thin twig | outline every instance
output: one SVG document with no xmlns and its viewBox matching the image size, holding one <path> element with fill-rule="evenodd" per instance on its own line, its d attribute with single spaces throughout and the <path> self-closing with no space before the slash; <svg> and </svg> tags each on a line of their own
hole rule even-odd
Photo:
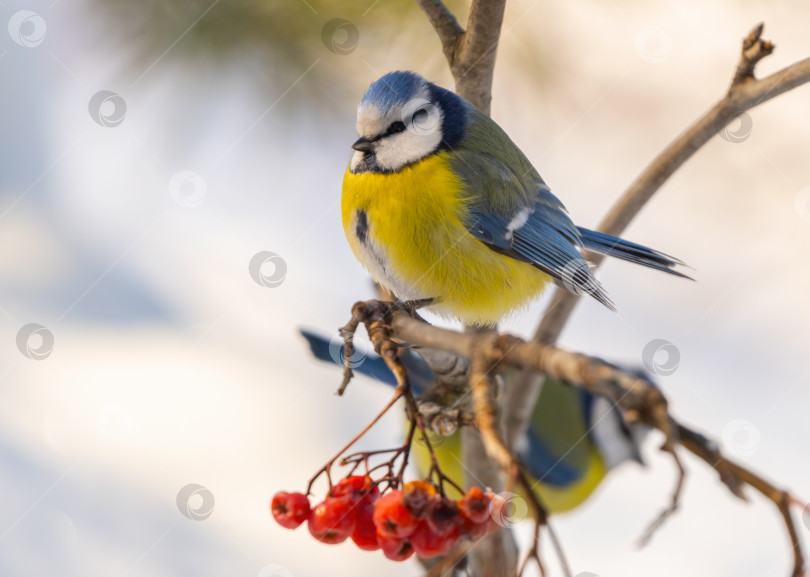
<svg viewBox="0 0 810 577">
<path fill-rule="evenodd" d="M 441 42 L 444 54 L 451 66 L 455 60 L 460 38 L 464 35 L 465 31 L 459 24 L 455 17 L 441 0 L 418 0 L 419 6 L 425 13 Z"/>
<path fill-rule="evenodd" d="M 498 429 L 497 404 L 495 397 L 496 387 L 493 376 L 500 360 L 505 358 L 514 348 L 516 344 L 508 335 L 477 333 L 473 351 L 471 355 L 471 369 L 470 382 L 472 391 L 473 409 L 476 416 L 476 423 L 488 455 L 496 463 L 521 487 L 533 510 L 536 524 L 535 539 L 530 555 L 541 569 L 541 573 L 546 574 L 539 550 L 539 535 L 540 527 L 549 525 L 547 510 L 541 502 L 518 459 L 506 444 Z M 549 526 L 549 533 L 554 547 L 566 577 L 570 577 L 572 574 L 561 544 Z"/>
<path fill-rule="evenodd" d="M 353 338 L 361 320 L 361 315 L 353 307 L 352 316 L 349 322 L 339 330 L 339 334 L 343 338 L 344 344 L 343 352 L 344 354 L 344 375 L 343 380 L 337 392 L 339 396 L 343 395 L 349 383 L 353 377 L 352 359 L 354 352 Z"/>
<path fill-rule="evenodd" d="M 379 354 L 395 377 L 397 384 L 396 390 L 399 396 L 387 405 L 383 413 L 400 397 L 404 399 L 408 416 L 411 422 L 409 433 L 404 447 L 404 461 L 395 480 L 397 485 L 401 483 L 404 470 L 409 458 L 409 452 L 415 431 L 418 429 L 429 455 L 431 464 L 427 478 L 435 478 L 441 495 L 445 495 L 444 485 L 449 484 L 463 495 L 464 491 L 458 483 L 443 472 L 428 435 L 428 430 L 412 391 L 407 371 L 399 358 L 400 346 L 394 342 L 391 325 L 392 315 L 398 315 L 421 324 L 426 324 L 416 313 L 416 309 L 431 304 L 430 298 L 416 301 L 403 302 L 369 301 L 356 303 L 352 309 L 352 318 L 341 331 L 345 342 L 351 342 L 360 324 L 364 325 L 375 350 Z M 376 422 L 382 416 L 382 412 L 372 423 Z M 327 471 L 332 462 L 327 465 Z M 347 446 L 338 456 L 348 448 Z M 389 468 L 394 468 L 392 463 Z"/>
<path fill-rule="evenodd" d="M 677 510 L 680 504 L 680 498 L 685 485 L 686 471 L 680 458 L 673 448 L 670 452 L 676 465 L 677 471 L 676 485 L 671 497 L 669 506 L 661 512 L 657 518 L 653 520 L 643 533 L 638 542 L 639 547 L 643 547 L 647 545 L 655 534 L 663 525 Z"/>
<path fill-rule="evenodd" d="M 792 577 L 799 577 L 805 574 L 805 564 L 801 544 L 795 524 L 790 513 L 790 504 L 802 505 L 784 490 L 780 490 L 760 476 L 721 455 L 717 447 L 702 435 L 678 423 L 679 434 L 685 447 L 718 471 L 723 482 L 731 488 L 728 479 L 734 479 L 734 486 L 737 490 L 732 489 L 733 493 L 744 499 L 740 485 L 745 484 L 752 487 L 769 500 L 774 503 L 783 519 L 791 544 L 794 561 Z"/>
<path fill-rule="evenodd" d="M 723 457 L 716 446 L 703 436 L 678 423 L 669 415 L 667 402 L 662 392 L 650 381 L 607 364 L 601 360 L 536 342 L 527 342 L 513 336 L 491 332 L 476 334 L 463 333 L 432 326 L 395 312 L 391 321 L 392 335 L 411 344 L 444 350 L 471 359 L 474 404 L 486 404 L 491 396 L 491 377 L 489 368 L 498 365 L 515 367 L 544 374 L 564 384 L 581 386 L 593 394 L 604 396 L 640 421 L 661 431 L 666 439 L 662 449 L 670 453 L 676 464 L 679 474 L 670 505 L 650 528 L 655 529 L 677 509 L 685 477 L 683 466 L 676 452 L 677 446 L 683 446 L 716 469 L 725 485 L 738 497 L 743 497 L 742 486 L 749 485 L 773 502 L 781 514 L 790 538 L 794 560 L 793 577 L 804 574 L 804 560 L 801 543 L 789 510 L 790 504 L 801 503 L 785 491 L 778 489 L 755 473 Z M 484 436 L 492 434 L 486 445 L 493 447 L 492 456 L 501 465 L 515 462 L 496 430 L 492 430 L 493 418 L 489 406 L 476 411 L 476 423 Z M 483 382 L 484 388 L 475 390 Z"/>
<path fill-rule="evenodd" d="M 597 230 L 613 235 L 620 235 L 645 205 L 669 178 L 706 143 L 735 119 L 747 111 L 792 89 L 810 81 L 810 58 L 804 59 L 769 76 L 758 80 L 754 78 L 754 68 L 759 61 L 774 50 L 773 44 L 761 39 L 763 25 L 759 24 L 745 39 L 740 61 L 727 94 L 654 159 L 614 205 L 600 224 Z M 555 342 L 575 307 L 578 297 L 564 290 L 557 289 L 544 317 L 535 334 L 535 340 L 548 343 Z M 594 255 L 590 260 L 597 267 L 603 260 L 602 255 Z"/>
<path fill-rule="evenodd" d="M 614 205 L 599 225 L 597 230 L 616 236 L 620 235 L 639 212 L 672 175 L 715 135 L 748 110 L 810 81 L 810 58 L 799 61 L 763 79 L 755 79 L 754 74 L 755 65 L 774 50 L 773 44 L 761 38 L 764 25 L 758 24 L 744 40 L 741 56 L 727 94 L 689 128 L 664 149 L 635 180 Z M 506 410 L 509 417 L 507 439 L 512 441 L 525 433 L 531 413 L 524 408 L 534 406 L 542 383 L 540 375 L 523 372 L 515 377 Z M 536 342 L 551 344 L 556 342 L 579 301 L 579 296 L 557 287 L 533 337 Z M 604 258 L 600 255 L 590 254 L 589 259 L 597 268 Z"/>
<path fill-rule="evenodd" d="M 734 90 L 739 84 L 750 81 L 754 79 L 754 71 L 757 63 L 762 59 L 772 53 L 775 47 L 772 43 L 761 38 L 764 27 L 764 23 L 759 23 L 749 34 L 743 41 L 741 58 L 731 84 L 730 90 Z"/>
<path fill-rule="evenodd" d="M 450 64 L 456 85 L 456 92 L 488 115 L 490 111 L 495 60 L 505 8 L 506 0 L 473 0 L 470 9 L 466 33 L 462 38 L 456 59 Z"/>
<path fill-rule="evenodd" d="M 506 0 L 473 0 L 471 4 L 466 31 L 459 25 L 457 20 L 441 0 L 417 0 L 440 39 L 443 51 L 455 81 L 455 92 L 488 114 L 490 110 L 492 83 L 496 53 L 505 9 Z"/>
<path fill-rule="evenodd" d="M 352 446 L 381 419 L 384 414 L 403 396 L 403 391 L 397 390 L 390 400 L 371 422 L 366 425 L 360 433 L 359 433 L 342 448 L 330 461 L 315 473 L 308 483 L 306 494 L 311 494 L 311 490 L 314 483 L 321 474 L 326 474 L 328 480 L 330 491 L 332 486 L 331 477 L 331 468 L 335 461 Z"/>
</svg>

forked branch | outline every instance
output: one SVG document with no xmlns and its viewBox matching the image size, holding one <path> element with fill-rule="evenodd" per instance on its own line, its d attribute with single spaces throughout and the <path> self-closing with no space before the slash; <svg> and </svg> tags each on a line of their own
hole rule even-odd
<svg viewBox="0 0 810 577">
<path fill-rule="evenodd" d="M 759 61 L 773 52 L 774 44 L 761 38 L 764 25 L 759 23 L 744 40 L 740 59 L 727 94 L 654 159 L 614 205 L 600 224 L 597 230 L 613 235 L 620 235 L 645 205 L 672 175 L 690 158 L 715 135 L 722 131 L 732 122 L 747 111 L 794 88 L 810 81 L 810 57 L 802 60 L 762 79 L 755 79 L 754 70 Z M 565 290 L 557 289 L 535 334 L 535 340 L 547 343 L 555 343 L 578 301 L 578 296 Z M 602 255 L 593 255 L 590 260 L 597 267 L 603 260 Z"/>
<path fill-rule="evenodd" d="M 506 444 L 497 428 L 494 375 L 504 368 L 511 367 L 544 374 L 564 384 L 580 386 L 594 394 L 603 396 L 622 409 L 626 420 L 642 422 L 661 431 L 664 437 L 661 449 L 671 455 L 678 471 L 676 487 L 670 504 L 645 533 L 642 539 L 647 540 L 666 518 L 678 508 L 686 473 L 677 452 L 680 446 L 693 453 L 718 471 L 720 479 L 735 496 L 744 498 L 743 487 L 749 485 L 773 502 L 781 514 L 791 542 L 794 566 L 792 577 L 804 575 L 804 558 L 796 527 L 789 511 L 790 505 L 800 503 L 787 492 L 779 489 L 752 471 L 725 458 L 714 443 L 702 435 L 679 423 L 670 414 L 664 393 L 647 379 L 624 371 L 595 358 L 563 350 L 551 345 L 535 342 L 528 342 L 514 336 L 495 332 L 464 333 L 432 326 L 394 305 L 375 300 L 355 305 L 353 312 L 359 323 L 365 324 L 377 351 L 383 356 L 401 384 L 407 383 L 407 372 L 396 359 L 396 346 L 392 339 L 413 345 L 446 351 L 470 360 L 471 369 L 470 380 L 473 395 L 474 423 L 481 434 L 490 458 L 508 472 L 513 481 L 523 488 L 533 507 L 539 523 L 546 524 L 545 511 L 536 498 L 517 458 Z M 413 402 L 408 409 L 419 411 Z"/>
<path fill-rule="evenodd" d="M 637 178 L 617 201 L 599 225 L 598 230 L 618 237 L 647 203 L 675 172 L 715 135 L 722 131 L 737 118 L 756 106 L 810 81 L 810 58 L 802 60 L 762 79 L 757 79 L 754 74 L 757 63 L 774 51 L 774 44 L 762 38 L 763 24 L 759 24 L 744 38 L 739 62 L 726 95 L 661 152 Z M 525 408 L 533 406 L 541 386 L 540 376 L 524 372 L 516 377 L 505 409 L 509 417 L 507 434 L 510 442 L 521 436 L 527 427 L 530 414 Z M 579 296 L 557 287 L 533 337 L 535 341 L 550 344 L 556 342 L 579 301 Z M 602 255 L 592 254 L 588 257 L 595 268 L 603 261 Z"/>
<path fill-rule="evenodd" d="M 488 114 L 490 110 L 491 90 L 495 59 L 505 7 L 506 0 L 472 0 L 466 31 L 459 25 L 456 19 L 441 0 L 417 0 L 440 39 L 444 53 L 455 81 L 456 92 Z"/>
</svg>

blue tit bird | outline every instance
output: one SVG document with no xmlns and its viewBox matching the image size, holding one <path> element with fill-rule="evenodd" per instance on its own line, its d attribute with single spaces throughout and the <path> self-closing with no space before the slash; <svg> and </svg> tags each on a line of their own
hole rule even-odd
<svg viewBox="0 0 810 577">
<path fill-rule="evenodd" d="M 354 255 L 377 281 L 402 300 L 432 299 L 431 311 L 472 324 L 491 325 L 525 305 L 540 294 L 550 279 L 575 293 L 588 293 L 610 309 L 616 308 L 582 256 L 583 248 L 676 275 L 685 276 L 673 268 L 684 263 L 663 253 L 616 237 L 575 226 L 562 203 L 555 197 L 534 167 L 499 125 L 466 100 L 412 72 L 390 72 L 373 83 L 364 94 L 358 107 L 356 127 L 359 137 L 352 146 L 354 152 L 344 176 L 342 195 L 342 224 Z"/>
<path fill-rule="evenodd" d="M 517 449 L 537 495 L 552 514 L 564 513 L 576 508 L 590 497 L 608 473 L 625 462 L 634 461 L 642 464 L 641 444 L 649 429 L 639 424 L 626 425 L 619 408 L 612 405 L 606 398 L 595 396 L 580 387 L 570 387 L 548 378 L 544 382 L 525 435 L 518 443 Z M 443 471 L 459 483 L 465 476 L 461 462 L 461 434 L 457 432 L 444 438 L 429 432 L 429 439 Z M 430 387 L 434 377 L 425 361 L 412 349 L 401 350 L 401 359 L 409 373 L 414 394 L 419 395 Z M 392 387 L 396 387 L 396 381 L 380 356 L 370 352 L 354 370 Z M 330 340 L 313 332 L 301 330 L 316 358 L 341 366 L 339 356 L 335 355 Z M 430 465 L 429 455 L 423 440 L 417 436 L 412 447 L 412 460 L 424 477 Z M 460 497 L 451 490 L 451 497 Z"/>
</svg>

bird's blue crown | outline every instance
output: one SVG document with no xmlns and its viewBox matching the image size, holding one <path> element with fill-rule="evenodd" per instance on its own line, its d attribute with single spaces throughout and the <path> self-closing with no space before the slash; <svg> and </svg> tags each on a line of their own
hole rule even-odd
<svg viewBox="0 0 810 577">
<path fill-rule="evenodd" d="M 362 98 L 360 106 L 373 106 L 380 110 L 383 114 L 387 114 L 398 107 L 402 106 L 412 99 L 417 97 L 421 91 L 427 91 L 426 98 L 440 107 L 443 116 L 442 123 L 443 139 L 440 149 L 451 149 L 460 144 L 463 139 L 469 119 L 468 108 L 472 106 L 454 93 L 428 81 L 418 74 L 408 71 L 395 71 L 387 74 L 372 83 Z"/>
<path fill-rule="evenodd" d="M 379 109 L 384 115 L 390 111 L 416 97 L 419 92 L 429 84 L 426 80 L 417 74 L 407 71 L 397 71 L 386 74 L 371 84 L 361 100 L 361 106 L 372 105 Z"/>
</svg>

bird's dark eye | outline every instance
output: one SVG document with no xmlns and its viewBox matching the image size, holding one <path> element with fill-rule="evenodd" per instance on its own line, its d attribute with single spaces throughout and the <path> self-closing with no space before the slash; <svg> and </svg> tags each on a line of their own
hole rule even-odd
<svg viewBox="0 0 810 577">
<path fill-rule="evenodd" d="M 390 125 L 387 131 L 388 135 L 398 133 L 403 131 L 407 128 L 404 123 L 400 121 L 396 121 Z"/>
</svg>

